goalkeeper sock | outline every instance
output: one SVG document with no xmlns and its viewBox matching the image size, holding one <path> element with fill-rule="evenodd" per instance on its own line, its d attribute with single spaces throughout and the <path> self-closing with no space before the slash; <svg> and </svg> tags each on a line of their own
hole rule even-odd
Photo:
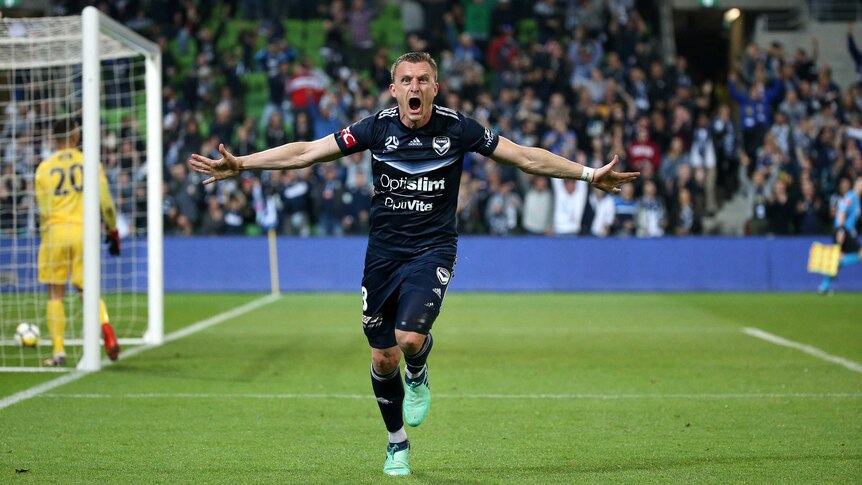
<svg viewBox="0 0 862 485">
<path fill-rule="evenodd" d="M 99 302 L 99 311 L 100 323 L 104 324 L 105 323 L 110 323 L 110 321 L 106 306 L 103 300 L 100 297 Z"/>
<path fill-rule="evenodd" d="M 47 303 L 47 324 L 52 337 L 53 347 L 53 355 L 65 355 L 64 345 L 65 323 L 64 304 L 62 300 L 49 300 Z"/>
<path fill-rule="evenodd" d="M 426 337 L 421 350 L 412 356 L 407 356 L 405 353 L 405 373 L 408 380 L 417 380 L 425 370 L 427 359 L 433 346 L 433 339 L 430 333 Z"/>
<path fill-rule="evenodd" d="M 404 398 L 404 392 L 403 383 L 400 375 L 400 371 L 397 367 L 393 372 L 388 375 L 382 376 L 377 374 L 372 367 L 371 371 L 372 385 L 382 416 L 388 432 L 395 433 L 403 429 L 403 422 L 402 405 Z"/>
<path fill-rule="evenodd" d="M 860 255 L 857 253 L 850 253 L 852 254 L 847 254 L 842 257 L 839 263 L 839 267 L 847 266 L 850 265 L 855 264 L 860 262 Z"/>
</svg>

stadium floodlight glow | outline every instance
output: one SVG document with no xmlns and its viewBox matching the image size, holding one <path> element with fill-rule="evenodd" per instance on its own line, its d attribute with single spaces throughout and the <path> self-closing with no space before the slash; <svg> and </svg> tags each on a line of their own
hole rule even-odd
<svg viewBox="0 0 862 485">
<path fill-rule="evenodd" d="M 725 25 L 729 25 L 739 18 L 741 15 L 741 11 L 737 8 L 731 8 L 724 13 L 723 18 Z"/>
<path fill-rule="evenodd" d="M 162 157 L 161 58 L 159 46 L 91 7 L 74 17 L 0 18 L 0 112 L 9 114 L 10 142 L 18 142 L 10 159 L 13 182 L 12 227 L 0 229 L 0 371 L 50 370 L 37 365 L 50 350 L 50 340 L 44 339 L 36 349 L 23 349 L 12 340 L 12 330 L 24 320 L 42 328 L 43 338 L 48 332 L 45 315 L 46 286 L 37 280 L 37 250 L 39 243 L 39 214 L 35 207 L 34 173 L 36 165 L 52 152 L 50 125 L 56 120 L 80 120 L 82 129 L 84 222 L 83 260 L 83 313 L 74 291 L 66 299 L 66 345 L 75 348 L 68 357 L 81 370 L 97 370 L 101 364 L 99 298 L 102 293 L 121 345 L 158 344 L 163 342 Z M 99 203 L 99 162 L 105 170 L 117 209 L 123 253 L 117 258 L 101 257 L 101 217 Z"/>
</svg>

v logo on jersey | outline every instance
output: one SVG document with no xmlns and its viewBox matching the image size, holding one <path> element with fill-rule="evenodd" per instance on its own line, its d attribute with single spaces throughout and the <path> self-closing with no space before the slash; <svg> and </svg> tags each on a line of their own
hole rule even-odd
<svg viewBox="0 0 862 485">
<path fill-rule="evenodd" d="M 437 267 L 436 271 L 436 275 L 441 285 L 447 285 L 449 281 L 451 276 L 449 271 L 445 268 L 441 267 Z"/>
<path fill-rule="evenodd" d="M 436 153 L 441 156 L 448 152 L 451 145 L 450 138 L 443 136 L 439 137 L 435 137 L 433 140 L 433 147 Z"/>
<path fill-rule="evenodd" d="M 408 145 L 412 147 L 421 147 L 422 145 L 421 141 L 417 138 L 414 138 L 414 139 L 410 141 Z"/>
</svg>

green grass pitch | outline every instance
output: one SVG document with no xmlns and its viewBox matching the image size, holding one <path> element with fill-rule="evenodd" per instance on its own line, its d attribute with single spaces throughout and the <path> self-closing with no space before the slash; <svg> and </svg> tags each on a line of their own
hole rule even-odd
<svg viewBox="0 0 862 485">
<path fill-rule="evenodd" d="M 746 335 L 741 329 L 750 326 L 858 363 L 862 361 L 862 294 L 840 294 L 828 299 L 806 294 L 451 294 L 434 329 L 436 345 L 429 361 L 433 401 L 430 417 L 420 428 L 410 429 L 412 477 L 398 478 L 382 476 L 386 436 L 368 381 L 369 352 L 360 326 L 358 294 L 291 294 L 255 310 L 189 336 L 122 360 L 102 371 L 0 410 L 0 483 L 464 483 L 858 483 L 862 475 L 862 373 L 808 354 Z M 260 295 L 167 295 L 165 312 L 168 332 L 239 306 Z M 0 400 L 58 375 L 0 374 Z"/>
</svg>

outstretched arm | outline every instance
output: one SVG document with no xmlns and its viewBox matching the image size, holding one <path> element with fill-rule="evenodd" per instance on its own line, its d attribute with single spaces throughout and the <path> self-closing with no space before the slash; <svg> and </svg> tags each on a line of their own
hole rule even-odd
<svg viewBox="0 0 862 485">
<path fill-rule="evenodd" d="M 615 193 L 620 191 L 619 185 L 631 182 L 639 176 L 640 172 L 628 172 L 622 173 L 611 170 L 618 161 L 618 155 L 609 163 L 598 169 L 589 168 L 561 157 L 541 148 L 521 146 L 501 136 L 491 158 L 497 162 L 514 166 L 527 173 L 564 179 L 584 180 L 603 191 Z"/>
<path fill-rule="evenodd" d="M 317 163 L 332 161 L 342 156 L 341 152 L 332 134 L 314 141 L 289 143 L 263 151 L 248 155 L 238 157 L 227 151 L 223 144 L 219 144 L 219 152 L 223 155 L 221 159 L 215 160 L 196 154 L 192 154 L 188 162 L 195 171 L 212 176 L 202 183 L 207 184 L 238 175 L 242 170 L 257 169 L 289 170 L 304 168 Z"/>
</svg>

